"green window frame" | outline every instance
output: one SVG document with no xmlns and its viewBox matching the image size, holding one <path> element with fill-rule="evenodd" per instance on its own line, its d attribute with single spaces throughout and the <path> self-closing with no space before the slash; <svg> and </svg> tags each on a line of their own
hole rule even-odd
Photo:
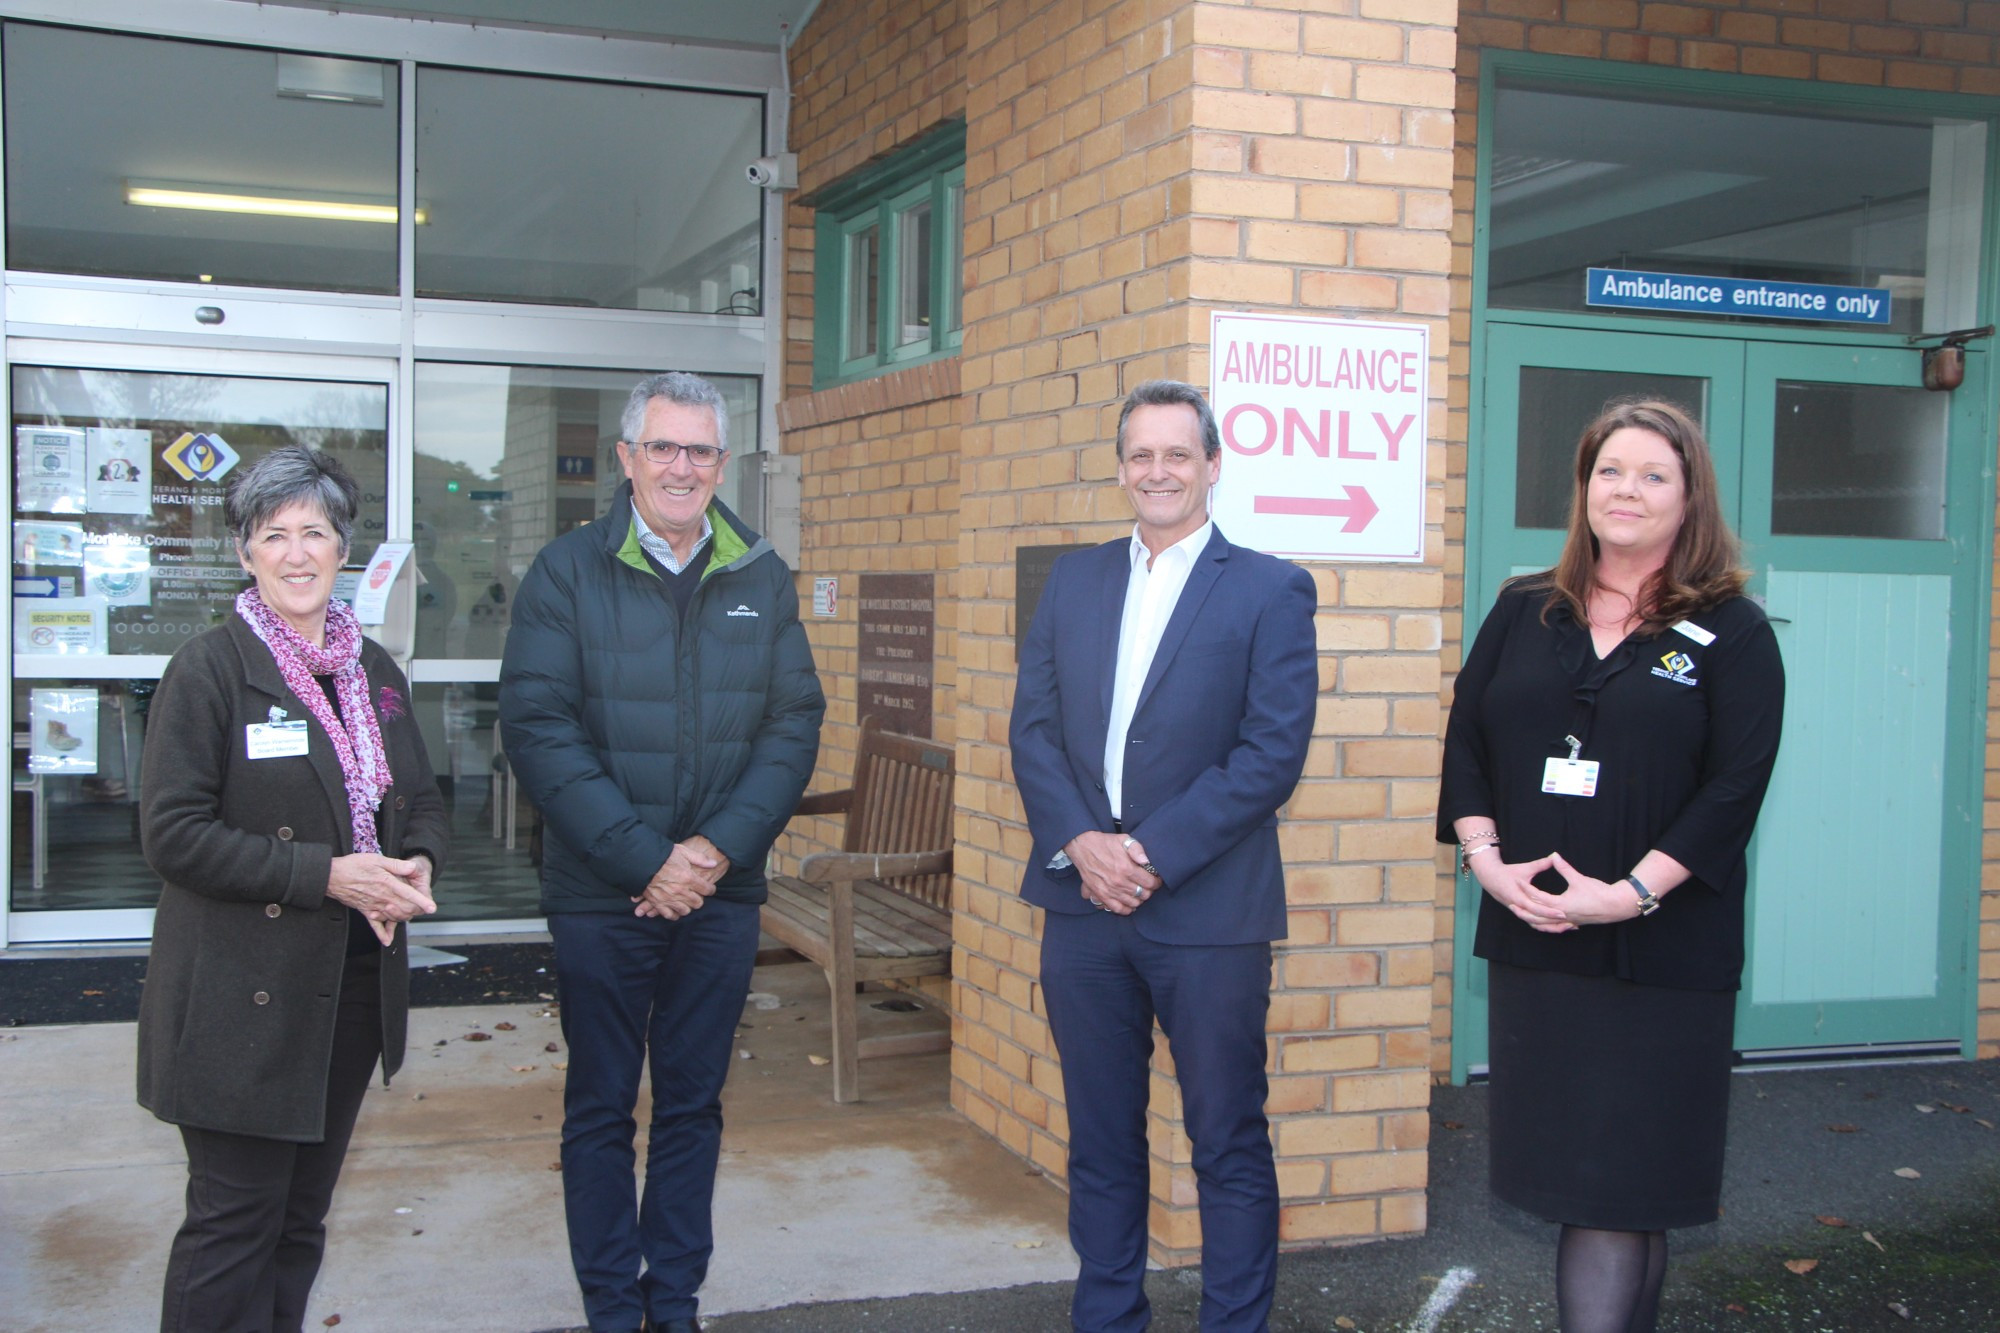
<svg viewBox="0 0 2000 1333">
<path fill-rule="evenodd" d="M 826 388 L 957 353 L 962 343 L 961 279 L 964 172 L 964 124 L 954 120 L 887 158 L 816 191 L 800 201 L 816 210 L 815 267 L 814 388 Z"/>
</svg>

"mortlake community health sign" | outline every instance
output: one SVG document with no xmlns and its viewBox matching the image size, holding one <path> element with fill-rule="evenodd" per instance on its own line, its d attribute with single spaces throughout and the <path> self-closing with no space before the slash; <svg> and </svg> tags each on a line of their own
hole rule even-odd
<svg viewBox="0 0 2000 1333">
<path fill-rule="evenodd" d="M 1210 401 L 1221 429 L 1222 465 L 1212 504 L 1212 517 L 1230 539 L 1273 555 L 1299 560 L 1415 562 L 1423 558 L 1429 328 L 1420 325 L 1239 313 L 1212 313 Z"/>
<path fill-rule="evenodd" d="M 1891 321 L 1891 295 L 1889 289 L 1697 276 L 1590 267 L 1586 279 L 1586 301 L 1589 306 L 1888 326 Z"/>
</svg>

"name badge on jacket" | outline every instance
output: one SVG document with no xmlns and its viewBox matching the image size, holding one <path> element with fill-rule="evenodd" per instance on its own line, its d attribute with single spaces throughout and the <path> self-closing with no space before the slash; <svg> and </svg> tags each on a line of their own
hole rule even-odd
<svg viewBox="0 0 2000 1333">
<path fill-rule="evenodd" d="M 1572 796 L 1593 797 L 1598 783 L 1599 761 L 1574 759 L 1551 758 L 1546 761 L 1542 789 L 1544 793 Z"/>
<path fill-rule="evenodd" d="M 246 751 L 248 760 L 259 760 L 280 757 L 303 756 L 308 754 L 308 730 L 305 718 L 281 722 L 246 725 Z"/>
</svg>

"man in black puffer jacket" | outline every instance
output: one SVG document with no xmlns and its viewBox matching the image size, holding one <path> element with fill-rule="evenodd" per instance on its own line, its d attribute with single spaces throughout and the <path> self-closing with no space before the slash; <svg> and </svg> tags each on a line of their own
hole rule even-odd
<svg viewBox="0 0 2000 1333">
<path fill-rule="evenodd" d="M 812 775 L 825 703 L 799 615 L 792 573 L 772 547 L 713 497 L 727 457 L 725 404 L 711 383 L 674 372 L 642 380 L 624 408 L 618 454 L 627 480 L 606 516 L 547 545 L 517 593 L 501 671 L 501 726 L 507 758 L 545 821 L 541 901 L 555 945 L 562 1025 L 570 1050 L 561 1152 L 571 1255 L 593 1333 L 696 1330 L 697 1296 L 712 1248 L 711 1201 L 721 1130 L 720 1098 L 756 951 L 765 859 Z M 634 1186 L 634 1106 L 649 1044 L 652 1056 L 652 1112 L 643 1202 Z"/>
</svg>

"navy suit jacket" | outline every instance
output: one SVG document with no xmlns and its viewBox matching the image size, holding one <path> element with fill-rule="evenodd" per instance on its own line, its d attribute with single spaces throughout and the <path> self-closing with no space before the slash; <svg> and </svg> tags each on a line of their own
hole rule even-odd
<svg viewBox="0 0 2000 1333">
<path fill-rule="evenodd" d="M 1135 925 L 1145 938 L 1172 944 L 1237 944 L 1282 939 L 1287 917 L 1276 814 L 1298 784 L 1312 732 L 1318 686 L 1314 623 L 1317 595 L 1309 575 L 1293 564 L 1229 543 L 1218 528 L 1196 558 L 1141 690 L 1127 737 L 1121 805 L 1125 832 L 1140 842 L 1166 885 L 1135 913 Z M 1021 888 L 1025 899 L 1047 910 L 1080 914 L 1098 910 L 1084 898 L 1076 869 L 1049 870 L 1049 862 L 1077 833 L 1114 827 L 1102 772 L 1123 606 L 1130 573 L 1129 537 L 1057 560 L 1020 651 L 1019 673 L 1010 729 L 1013 769 L 1034 843 Z"/>
</svg>

